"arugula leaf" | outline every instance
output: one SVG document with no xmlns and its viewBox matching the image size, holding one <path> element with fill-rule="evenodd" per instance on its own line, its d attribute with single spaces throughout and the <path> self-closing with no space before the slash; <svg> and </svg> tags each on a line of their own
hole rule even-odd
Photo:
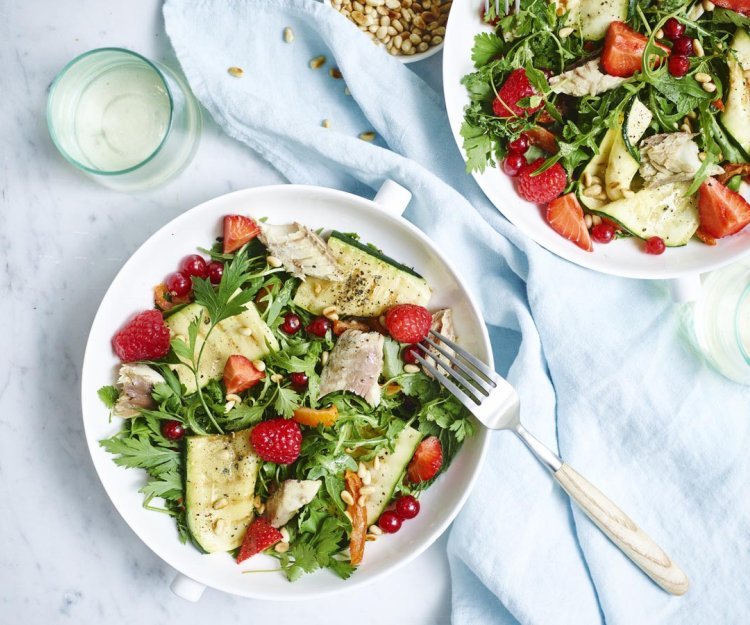
<svg viewBox="0 0 750 625">
<path fill-rule="evenodd" d="M 97 392 L 98 396 L 108 409 L 113 409 L 119 397 L 119 390 L 114 386 L 102 386 Z"/>
<path fill-rule="evenodd" d="M 496 34 L 492 33 L 483 32 L 475 35 L 474 44 L 472 50 L 471 57 L 475 67 L 480 67 L 487 64 L 496 57 L 503 53 L 505 46 L 504 42 Z"/>
</svg>

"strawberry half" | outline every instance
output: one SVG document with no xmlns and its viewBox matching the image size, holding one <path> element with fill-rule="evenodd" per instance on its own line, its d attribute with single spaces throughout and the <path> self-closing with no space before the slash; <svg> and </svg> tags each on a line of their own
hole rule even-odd
<svg viewBox="0 0 750 625">
<path fill-rule="evenodd" d="M 418 483 L 427 481 L 433 478 L 441 468 L 443 459 L 442 450 L 442 446 L 438 438 L 434 436 L 430 436 L 420 442 L 416 449 L 412 459 L 409 464 L 407 470 L 407 476 L 412 483 Z"/>
<path fill-rule="evenodd" d="M 264 518 L 256 518 L 250 525 L 247 530 L 236 559 L 238 564 L 246 560 L 252 556 L 265 550 L 282 540 L 282 535 L 279 530 L 271 526 L 269 522 Z"/>
<path fill-rule="evenodd" d="M 576 244 L 580 248 L 589 252 L 594 251 L 589 232 L 586 226 L 582 209 L 574 193 L 569 193 L 553 200 L 548 206 L 546 212 L 546 219 L 550 226 L 560 235 Z"/>
<path fill-rule="evenodd" d="M 543 105 L 541 102 L 536 106 L 532 107 L 524 107 L 519 105 L 518 102 L 540 94 L 532 86 L 523 68 L 518 68 L 509 74 L 499 91 L 493 103 L 493 111 L 496 116 L 504 118 L 509 117 L 525 117 L 541 109 Z"/>
<path fill-rule="evenodd" d="M 250 360 L 241 355 L 232 355 L 226 360 L 224 371 L 223 378 L 227 394 L 235 394 L 246 390 L 252 387 L 265 377 L 265 372 L 256 368 Z"/>
<path fill-rule="evenodd" d="M 701 232 L 715 238 L 720 238 L 737 233 L 750 223 L 750 205 L 740 194 L 729 189 L 713 178 L 709 178 L 699 187 L 698 203 L 700 218 L 700 228 Z"/>
<path fill-rule="evenodd" d="M 257 223 L 253 220 L 247 217 L 239 215 L 228 215 L 224 217 L 223 226 L 223 253 L 230 253 L 235 251 L 253 239 L 260 233 L 260 229 Z"/>
<path fill-rule="evenodd" d="M 715 0 L 714 3 L 716 6 L 734 11 L 740 13 L 747 15 L 750 15 L 750 0 Z"/>
<path fill-rule="evenodd" d="M 605 72 L 609 75 L 628 78 L 637 72 L 642 70 L 642 56 L 647 44 L 648 38 L 634 30 L 622 22 L 616 21 L 611 23 L 607 31 L 601 59 L 601 64 Z M 670 49 L 661 44 L 656 44 L 668 53 Z"/>
</svg>

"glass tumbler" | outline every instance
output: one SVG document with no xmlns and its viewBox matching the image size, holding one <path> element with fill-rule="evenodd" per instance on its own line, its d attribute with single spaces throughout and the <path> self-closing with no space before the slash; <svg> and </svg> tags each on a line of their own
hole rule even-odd
<svg viewBox="0 0 750 625">
<path fill-rule="evenodd" d="M 710 273 L 704 278 L 700 299 L 693 305 L 691 326 L 693 340 L 713 367 L 725 376 L 741 384 L 750 385 L 750 260 L 744 260 Z"/>
<path fill-rule="evenodd" d="M 129 50 L 118 48 L 102 48 L 90 51 L 74 59 L 63 68 L 52 84 L 48 98 L 47 119 L 50 135 L 59 152 L 73 165 L 102 184 L 118 190 L 137 190 L 157 186 L 176 174 L 186 166 L 194 154 L 198 144 L 202 124 L 199 106 L 185 81 L 169 69 Z"/>
</svg>

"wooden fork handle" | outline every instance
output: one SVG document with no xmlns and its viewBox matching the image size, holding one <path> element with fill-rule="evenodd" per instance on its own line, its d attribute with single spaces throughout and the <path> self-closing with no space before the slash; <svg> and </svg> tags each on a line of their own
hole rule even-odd
<svg viewBox="0 0 750 625">
<path fill-rule="evenodd" d="M 688 590 L 689 580 L 683 571 L 672 561 L 668 555 L 619 508 L 594 486 L 567 464 L 563 463 L 561 467 L 552 475 L 567 493 L 610 540 L 632 561 L 657 584 L 666 591 L 674 595 L 682 595 Z"/>
</svg>

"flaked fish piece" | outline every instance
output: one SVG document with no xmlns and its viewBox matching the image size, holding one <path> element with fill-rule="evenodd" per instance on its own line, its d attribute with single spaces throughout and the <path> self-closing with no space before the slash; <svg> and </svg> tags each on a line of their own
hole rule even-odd
<svg viewBox="0 0 750 625">
<path fill-rule="evenodd" d="M 639 172 L 644 181 L 644 187 L 654 187 L 669 183 L 691 181 L 702 165 L 700 158 L 698 145 L 692 140 L 695 134 L 680 132 L 654 135 L 643 140 L 639 145 L 641 160 Z M 724 169 L 717 165 L 711 165 L 706 172 L 709 176 L 723 173 Z"/>
<path fill-rule="evenodd" d="M 335 391 L 349 391 L 362 397 L 372 406 L 376 406 L 380 403 L 381 391 L 378 380 L 383 368 L 383 356 L 384 338 L 379 332 L 366 332 L 350 329 L 342 333 L 330 354 L 328 362 L 321 373 L 320 384 L 320 397 Z"/>
<path fill-rule="evenodd" d="M 447 308 L 433 312 L 431 329 L 438 332 L 453 342 L 457 342 L 457 337 L 454 326 L 452 309 Z M 433 359 L 438 359 L 450 365 L 448 359 L 437 351 L 433 346 L 427 349 Z M 435 337 L 431 337 L 434 342 L 441 346 L 441 348 L 452 356 L 456 353 L 453 350 Z M 426 371 L 424 372 L 428 377 L 432 377 L 430 373 Z"/>
<path fill-rule="evenodd" d="M 152 368 L 144 364 L 123 364 L 119 371 L 117 385 L 120 395 L 112 411 L 113 415 L 125 418 L 130 418 L 139 415 L 141 409 L 151 409 L 156 407 L 156 403 L 151 396 L 154 386 L 165 382 L 164 378 Z"/>
<path fill-rule="evenodd" d="M 578 97 L 597 95 L 618 87 L 627 79 L 609 75 L 600 70 L 600 59 L 596 58 L 584 64 L 549 79 L 549 84 L 553 92 Z"/>
<path fill-rule="evenodd" d="M 344 274 L 322 238 L 302 224 L 296 222 L 292 224 L 274 225 L 260 223 L 260 240 L 268 249 L 270 255 L 276 257 L 290 274 L 298 278 L 303 279 L 307 276 L 338 282 L 344 280 Z"/>
<path fill-rule="evenodd" d="M 297 514 L 302 507 L 308 504 L 315 498 L 322 482 L 318 480 L 298 480 L 290 479 L 284 481 L 276 492 L 267 500 L 265 512 L 271 526 L 277 528 L 284 526 Z"/>
</svg>

